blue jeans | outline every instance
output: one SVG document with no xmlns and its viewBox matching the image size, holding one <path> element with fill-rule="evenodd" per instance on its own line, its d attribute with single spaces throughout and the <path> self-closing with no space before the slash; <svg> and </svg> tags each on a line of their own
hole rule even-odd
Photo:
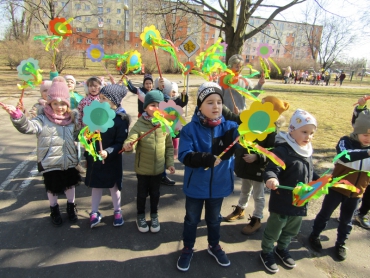
<svg viewBox="0 0 370 278">
<path fill-rule="evenodd" d="M 335 245 L 338 246 L 345 244 L 345 241 L 348 237 L 352 229 L 352 218 L 355 210 L 356 210 L 359 200 L 359 198 L 350 198 L 334 190 L 329 189 L 329 194 L 326 195 L 322 204 L 322 208 L 316 217 L 314 221 L 313 230 L 311 235 L 317 238 L 326 226 L 332 214 L 339 204 L 341 204 L 340 211 L 340 221 L 337 230 L 337 240 Z"/>
<path fill-rule="evenodd" d="M 223 198 L 197 199 L 186 196 L 186 202 L 185 206 L 186 210 L 186 214 L 184 220 L 183 240 L 184 246 L 190 249 L 194 247 L 195 242 L 196 238 L 197 224 L 201 221 L 201 217 L 203 206 L 205 203 L 205 219 L 207 226 L 208 237 L 208 241 L 209 245 L 214 246 L 219 245 L 220 233 L 220 225 L 222 218 L 220 214 Z"/>
</svg>

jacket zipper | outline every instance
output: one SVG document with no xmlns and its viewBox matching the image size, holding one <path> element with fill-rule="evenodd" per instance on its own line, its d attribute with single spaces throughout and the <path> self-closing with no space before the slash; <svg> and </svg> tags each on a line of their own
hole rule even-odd
<svg viewBox="0 0 370 278">
<path fill-rule="evenodd" d="M 209 190 L 210 198 L 212 198 L 212 185 L 213 175 L 214 167 L 210 167 L 211 173 L 210 182 L 210 186 Z M 212 152 L 212 145 L 213 143 L 214 131 L 212 127 L 211 132 L 211 154 Z"/>
<path fill-rule="evenodd" d="M 63 145 L 64 161 L 64 170 L 68 170 L 66 168 L 67 162 L 66 164 L 67 157 L 65 148 L 66 148 L 65 144 L 66 146 L 65 131 L 65 126 L 63 126 L 63 138 L 64 142 Z"/>
</svg>

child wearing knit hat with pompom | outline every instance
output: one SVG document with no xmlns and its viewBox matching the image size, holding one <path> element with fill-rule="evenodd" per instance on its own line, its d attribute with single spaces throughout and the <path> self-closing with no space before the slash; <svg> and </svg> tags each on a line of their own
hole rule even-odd
<svg viewBox="0 0 370 278">
<path fill-rule="evenodd" d="M 3 107 L 10 115 L 12 123 L 19 132 L 26 134 L 37 134 L 37 156 L 38 170 L 43 174 L 45 186 L 50 205 L 52 223 L 59 227 L 63 222 L 60 213 L 58 202 L 58 194 L 65 193 L 67 200 L 67 211 L 68 217 L 71 222 L 76 222 L 78 219 L 75 210 L 75 188 L 79 183 L 81 179 L 79 173 L 75 168 L 78 163 L 78 159 L 77 150 L 74 142 L 78 133 L 76 129 L 75 117 L 74 112 L 71 112 L 70 105 L 69 91 L 66 83 L 64 77 L 55 77 L 52 82 L 48 91 L 47 102 L 42 112 L 36 117 L 32 119 L 27 119 L 21 111 L 13 106 L 7 105 Z"/>
<path fill-rule="evenodd" d="M 233 212 L 224 218 L 225 221 L 231 222 L 236 220 L 245 218 L 245 209 L 247 208 L 249 199 L 253 191 L 254 209 L 250 221 L 241 231 L 244 235 L 249 235 L 254 233 L 261 228 L 261 221 L 263 217 L 263 212 L 265 205 L 264 188 L 264 184 L 262 175 L 269 159 L 262 153 L 258 153 L 242 148 L 238 148 L 235 152 L 235 167 L 234 171 L 237 177 L 242 178 L 242 185 L 239 200 Z M 285 121 L 285 117 L 281 114 L 289 109 L 289 104 L 273 96 L 267 96 L 262 99 L 262 103 L 268 102 L 273 104 L 273 109 L 281 115 L 275 123 L 276 131 L 269 133 L 263 141 L 256 140 L 255 143 L 264 148 L 269 149 L 274 147 L 275 137 L 280 128 Z"/>
<path fill-rule="evenodd" d="M 370 182 L 368 174 L 370 170 L 370 111 L 366 109 L 358 114 L 353 125 L 353 132 L 348 136 L 343 136 L 339 141 L 336 147 L 337 154 L 347 154 L 341 155 L 335 163 L 332 174 L 332 178 L 343 177 L 342 179 L 347 181 L 358 189 L 356 193 L 346 189 L 333 187 L 329 188 L 329 194 L 325 195 L 320 212 L 316 215 L 309 240 L 311 247 L 316 251 L 321 252 L 322 248 L 321 242 L 319 237 L 321 233 L 325 228 L 332 214 L 337 207 L 340 206 L 339 224 L 337 230 L 337 236 L 335 244 L 335 251 L 337 259 L 341 261 L 346 260 L 347 254 L 345 243 L 352 229 L 352 218 L 360 200 L 367 188 Z"/>
<path fill-rule="evenodd" d="M 222 88 L 215 82 L 205 82 L 199 87 L 197 97 L 197 106 L 191 121 L 183 127 L 180 134 L 179 155 L 179 161 L 185 165 L 184 182 L 183 191 L 186 196 L 185 213 L 183 233 L 183 248 L 176 267 L 181 271 L 188 271 L 193 254 L 193 249 L 196 239 L 196 232 L 202 213 L 203 205 L 205 209 L 205 218 L 207 226 L 208 240 L 208 252 L 220 266 L 226 267 L 230 265 L 230 261 L 220 245 L 220 224 L 222 219 L 220 213 L 223 199 L 232 193 L 234 188 L 234 175 L 232 170 L 234 166 L 234 153 L 236 146 L 231 147 L 222 157 L 217 157 L 239 136 L 237 123 L 230 121 L 226 121 L 222 115 L 223 95 Z"/>
<path fill-rule="evenodd" d="M 287 132 L 279 131 L 275 138 L 275 145 L 272 152 L 285 163 L 285 170 L 281 166 L 269 161 L 263 174 L 263 178 L 267 188 L 271 189 L 269 204 L 269 217 L 262 237 L 260 258 L 267 270 L 272 273 L 277 273 L 279 269 L 275 261 L 275 254 L 280 258 L 283 264 L 289 268 L 295 268 L 296 264 L 288 249 L 292 237 L 296 236 L 300 230 L 303 216 L 307 216 L 307 204 L 300 206 L 295 206 L 292 204 L 293 196 L 292 190 L 300 182 L 306 184 L 320 177 L 314 171 L 312 156 L 313 151 L 311 142 L 318 126 L 316 120 L 309 112 L 298 109 L 292 115 Z M 280 188 L 279 184 L 292 188 L 291 190 Z M 274 242 L 278 242 L 276 248 L 274 248 Z"/>
<path fill-rule="evenodd" d="M 114 123 L 112 127 L 108 128 L 106 132 L 101 133 L 101 139 L 102 149 L 100 149 L 99 142 L 96 140 L 94 148 L 99 151 L 99 155 L 103 158 L 104 162 L 98 160 L 94 162 L 94 158 L 86 152 L 84 153 L 87 163 L 87 171 L 85 180 L 85 184 L 92 189 L 91 196 L 90 228 L 97 226 L 101 222 L 102 216 L 98 210 L 104 187 L 109 189 L 111 194 L 114 211 L 114 215 L 113 226 L 117 227 L 123 225 L 124 221 L 122 216 L 121 205 L 122 175 L 122 154 L 119 153 L 122 148 L 123 142 L 127 137 L 130 123 L 130 119 L 121 105 L 122 99 L 127 95 L 127 87 L 120 85 L 114 84 L 105 86 L 100 90 L 99 101 L 108 103 L 110 107 L 116 114 L 113 120 Z"/>
</svg>

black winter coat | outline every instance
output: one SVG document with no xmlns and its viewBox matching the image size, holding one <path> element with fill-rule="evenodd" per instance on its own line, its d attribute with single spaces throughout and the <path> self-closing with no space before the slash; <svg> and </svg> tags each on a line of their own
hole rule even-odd
<svg viewBox="0 0 370 278">
<path fill-rule="evenodd" d="M 275 178 L 279 180 L 279 184 L 294 188 L 299 182 L 308 183 L 319 178 L 319 177 L 314 171 L 313 166 L 312 157 L 305 158 L 297 153 L 290 147 L 288 143 L 284 142 L 285 143 L 275 143 L 275 147 L 273 153 L 285 162 L 286 169 L 284 170 L 272 162 L 269 162 L 263 175 L 264 182 L 271 178 Z M 291 190 L 279 189 L 271 190 L 271 193 L 269 203 L 269 211 L 283 215 L 294 216 L 307 216 L 307 204 L 301 207 L 292 206 L 293 199 Z"/>
<path fill-rule="evenodd" d="M 124 142 L 128 135 L 130 120 L 128 115 L 124 113 L 118 113 L 114 119 L 114 125 L 105 132 L 101 134 L 103 149 L 107 151 L 108 155 L 103 164 L 99 159 L 94 162 L 93 157 L 86 152 L 84 154 L 87 161 L 87 169 L 85 183 L 88 187 L 97 188 L 112 188 L 116 183 L 119 190 L 122 190 L 122 154 L 117 154 L 122 148 Z M 100 150 L 99 142 L 95 142 L 95 148 L 97 152 Z"/>
<path fill-rule="evenodd" d="M 252 163 L 245 162 L 243 158 L 245 154 L 249 153 L 247 149 L 241 148 L 235 149 L 235 167 L 234 171 L 237 177 L 262 182 L 263 180 L 263 173 L 266 166 L 269 161 L 264 154 L 256 153 L 258 159 Z M 276 132 L 268 134 L 266 138 L 262 141 L 254 141 L 259 145 L 264 148 L 273 148 L 275 140 Z M 255 154 L 254 152 L 250 152 L 251 154 Z"/>
</svg>

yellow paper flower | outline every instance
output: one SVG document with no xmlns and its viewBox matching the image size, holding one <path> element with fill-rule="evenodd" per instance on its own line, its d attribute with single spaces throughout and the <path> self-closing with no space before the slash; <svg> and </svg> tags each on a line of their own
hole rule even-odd
<svg viewBox="0 0 370 278">
<path fill-rule="evenodd" d="M 153 48 L 152 41 L 151 37 L 152 38 L 162 39 L 161 38 L 160 32 L 156 29 L 154 25 L 152 25 L 148 27 L 145 27 L 143 33 L 141 33 L 140 38 L 142 41 L 142 46 L 150 50 L 154 49 Z"/>
<path fill-rule="evenodd" d="M 254 101 L 251 105 L 249 109 L 244 111 L 240 114 L 240 118 L 242 122 L 238 129 L 239 133 L 244 141 L 255 142 L 253 141 L 257 140 L 261 141 L 265 139 L 268 134 L 275 130 L 275 123 L 279 116 L 279 114 L 277 111 L 273 110 L 274 108 L 273 104 L 268 102 L 262 103 L 258 101 Z"/>
</svg>

